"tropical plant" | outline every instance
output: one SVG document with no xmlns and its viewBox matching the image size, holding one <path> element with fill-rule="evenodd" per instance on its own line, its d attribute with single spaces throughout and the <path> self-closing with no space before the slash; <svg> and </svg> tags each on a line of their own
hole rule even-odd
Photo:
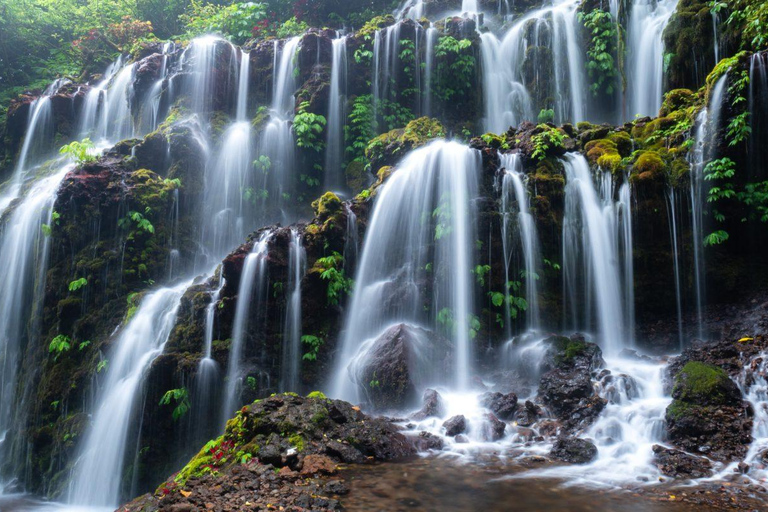
<svg viewBox="0 0 768 512">
<path fill-rule="evenodd" d="M 184 416 L 190 409 L 190 404 L 187 388 L 179 388 L 177 389 L 172 389 L 166 392 L 160 400 L 159 405 L 167 405 L 176 404 L 172 412 L 172 419 L 175 421 Z"/>
<path fill-rule="evenodd" d="M 89 138 L 86 138 L 81 141 L 75 141 L 63 146 L 59 150 L 60 154 L 68 156 L 77 163 L 81 164 L 95 161 L 98 158 L 92 153 L 94 146 L 92 142 Z"/>
</svg>

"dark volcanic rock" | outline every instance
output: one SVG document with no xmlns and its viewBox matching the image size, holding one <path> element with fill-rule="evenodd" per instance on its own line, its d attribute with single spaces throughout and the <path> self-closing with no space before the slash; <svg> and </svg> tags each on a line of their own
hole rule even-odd
<svg viewBox="0 0 768 512">
<path fill-rule="evenodd" d="M 579 438 L 559 438 L 555 443 L 549 455 L 553 458 L 566 462 L 581 464 L 590 462 L 597 457 L 597 448 L 591 441 Z"/>
<path fill-rule="evenodd" d="M 517 396 L 513 393 L 504 394 L 497 392 L 489 392 L 481 396 L 481 405 L 489 409 L 499 418 L 503 420 L 508 420 L 512 418 L 517 408 Z"/>
<path fill-rule="evenodd" d="M 465 417 L 462 415 L 458 415 L 450 418 L 443 423 L 443 426 L 446 430 L 446 436 L 452 437 L 465 432 L 467 427 Z"/>
<path fill-rule="evenodd" d="M 665 475 L 677 478 L 703 478 L 711 475 L 712 463 L 707 459 L 691 455 L 678 450 L 668 448 L 658 445 L 653 445 L 654 459 L 654 463 L 661 473 Z"/>
<path fill-rule="evenodd" d="M 416 453 L 413 445 L 388 421 L 367 416 L 348 403 L 319 396 L 305 397 L 282 393 L 244 407 L 228 424 L 225 435 L 207 444 L 186 467 L 159 487 L 155 494 L 142 496 L 119 510 L 133 512 L 146 512 L 158 510 L 241 510 L 243 503 L 250 502 L 254 509 L 319 510 L 340 510 L 340 504 L 334 496 L 348 493 L 348 487 L 339 479 L 326 480 L 326 476 L 336 474 L 338 462 L 362 463 L 371 460 L 392 460 Z M 433 447 L 438 445 L 429 435 L 423 437 Z"/>
<path fill-rule="evenodd" d="M 357 367 L 350 370 L 353 379 L 376 409 L 401 409 L 417 402 L 417 390 L 420 383 L 416 380 L 420 369 L 425 367 L 422 361 L 426 354 L 437 354 L 437 357 L 447 357 L 449 349 L 447 344 L 431 332 L 404 324 L 399 324 L 389 328 L 374 341 L 363 358 L 363 362 Z"/>
<path fill-rule="evenodd" d="M 541 417 L 542 413 L 541 408 L 529 400 L 524 403 L 524 407 L 518 410 L 515 416 L 515 419 L 520 426 L 528 427 L 532 425 Z"/>
<path fill-rule="evenodd" d="M 423 405 L 421 410 L 412 415 L 411 419 L 418 421 L 420 421 L 429 417 L 440 417 L 444 415 L 444 404 L 441 397 L 438 392 L 432 389 L 428 389 L 424 392 L 423 399 Z"/>
<path fill-rule="evenodd" d="M 483 424 L 483 439 L 487 441 L 496 441 L 503 438 L 506 428 L 506 423 L 500 420 L 492 413 L 485 414 L 485 420 Z"/>
<path fill-rule="evenodd" d="M 722 368 L 706 363 L 695 361 L 690 361 L 678 371 L 674 378 L 673 401 L 667 409 L 666 416 L 669 439 L 684 450 L 695 453 L 701 453 L 719 461 L 730 461 L 743 458 L 751 441 L 752 420 L 749 413 L 748 403 L 743 401 L 737 387 Z"/>
<path fill-rule="evenodd" d="M 419 452 L 431 450 L 443 450 L 444 444 L 442 437 L 423 431 L 414 439 L 414 445 Z"/>
<path fill-rule="evenodd" d="M 553 368 L 541 376 L 539 387 L 539 398 L 563 424 L 567 430 L 574 430 L 585 427 L 592 423 L 606 405 L 606 400 L 598 396 L 592 382 L 592 372 L 604 364 L 600 349 L 595 344 L 587 342 L 581 337 L 575 336 L 571 338 L 554 337 L 544 341 L 550 345 L 545 358 L 544 366 Z"/>
</svg>

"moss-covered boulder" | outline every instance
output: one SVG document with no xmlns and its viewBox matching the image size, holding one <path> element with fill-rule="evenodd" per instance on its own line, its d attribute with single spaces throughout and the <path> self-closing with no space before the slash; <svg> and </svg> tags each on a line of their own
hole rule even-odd
<svg viewBox="0 0 768 512">
<path fill-rule="evenodd" d="M 740 459 L 745 455 L 751 440 L 752 419 L 747 413 L 747 404 L 742 401 L 739 389 L 722 368 L 701 361 L 689 361 L 676 373 L 672 392 L 673 400 L 666 410 L 666 418 L 669 440 L 688 452 L 704 454 L 713 459 L 723 461 L 730 461 Z"/>
<path fill-rule="evenodd" d="M 366 158 L 370 160 L 371 169 L 376 170 L 383 166 L 393 165 L 408 152 L 425 145 L 432 140 L 445 136 L 445 130 L 439 120 L 423 117 L 410 122 L 403 128 L 390 131 L 377 137 L 370 141 L 365 151 Z"/>
</svg>

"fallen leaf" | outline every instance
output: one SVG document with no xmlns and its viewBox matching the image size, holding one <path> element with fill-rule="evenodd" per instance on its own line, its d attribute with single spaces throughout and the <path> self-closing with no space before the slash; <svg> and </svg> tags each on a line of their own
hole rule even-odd
<svg viewBox="0 0 768 512">
<path fill-rule="evenodd" d="M 752 341 L 755 339 L 751 337 L 744 337 L 740 339 L 737 341 L 740 343 L 749 342 L 747 341 Z"/>
<path fill-rule="evenodd" d="M 184 497 L 188 497 L 193 493 L 190 491 L 180 490 L 180 492 Z"/>
</svg>

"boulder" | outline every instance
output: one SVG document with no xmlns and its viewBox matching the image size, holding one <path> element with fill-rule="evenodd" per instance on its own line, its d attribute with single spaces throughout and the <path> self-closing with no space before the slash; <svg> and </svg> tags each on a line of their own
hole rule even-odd
<svg viewBox="0 0 768 512">
<path fill-rule="evenodd" d="M 444 446 L 443 438 L 425 431 L 422 431 L 414 440 L 414 444 L 417 450 L 420 452 L 431 450 L 442 450 Z"/>
<path fill-rule="evenodd" d="M 584 439 L 571 437 L 567 438 L 561 437 L 556 440 L 549 455 L 550 457 L 564 462 L 582 464 L 593 461 L 597 456 L 597 448 L 591 441 Z"/>
<path fill-rule="evenodd" d="M 737 387 L 722 368 L 699 361 L 689 361 L 675 374 L 672 394 L 673 400 L 666 410 L 667 433 L 670 441 L 688 452 L 705 454 L 710 458 L 725 462 L 743 459 L 751 442 L 752 420 L 747 402 L 743 401 Z"/>
<path fill-rule="evenodd" d="M 398 324 L 387 329 L 376 339 L 370 340 L 363 345 L 356 360 L 349 369 L 352 380 L 357 384 L 370 403 L 376 410 L 393 409 L 403 409 L 416 403 L 418 399 L 417 390 L 425 385 L 423 369 L 427 366 L 424 361 L 428 354 L 436 354 L 440 357 L 446 358 L 450 348 L 445 341 L 426 330 L 404 324 Z"/>
<path fill-rule="evenodd" d="M 504 394 L 497 392 L 489 392 L 481 396 L 480 402 L 482 406 L 490 410 L 499 418 L 503 420 L 511 420 L 517 408 L 517 396 L 513 393 Z"/>
<path fill-rule="evenodd" d="M 524 403 L 524 407 L 518 410 L 515 416 L 516 423 L 521 426 L 529 427 L 535 423 L 542 415 L 541 408 L 529 400 Z"/>
<path fill-rule="evenodd" d="M 688 454 L 679 450 L 668 448 L 658 445 L 653 446 L 654 459 L 653 463 L 659 470 L 664 475 L 677 478 L 704 478 L 712 475 L 712 463 L 707 459 Z"/>
<path fill-rule="evenodd" d="M 413 414 L 410 418 L 416 421 L 421 421 L 429 417 L 443 417 L 445 408 L 441 397 L 438 392 L 432 389 L 428 389 L 424 392 L 423 399 L 423 404 L 421 410 Z"/>
<path fill-rule="evenodd" d="M 485 419 L 483 423 L 482 436 L 485 441 L 497 441 L 504 437 L 504 435 L 506 428 L 506 423 L 500 420 L 492 413 L 485 414 Z"/>
<path fill-rule="evenodd" d="M 443 423 L 443 427 L 445 428 L 445 435 L 451 437 L 459 435 L 465 433 L 467 429 L 466 418 L 462 415 L 458 415 L 450 418 Z"/>
</svg>

